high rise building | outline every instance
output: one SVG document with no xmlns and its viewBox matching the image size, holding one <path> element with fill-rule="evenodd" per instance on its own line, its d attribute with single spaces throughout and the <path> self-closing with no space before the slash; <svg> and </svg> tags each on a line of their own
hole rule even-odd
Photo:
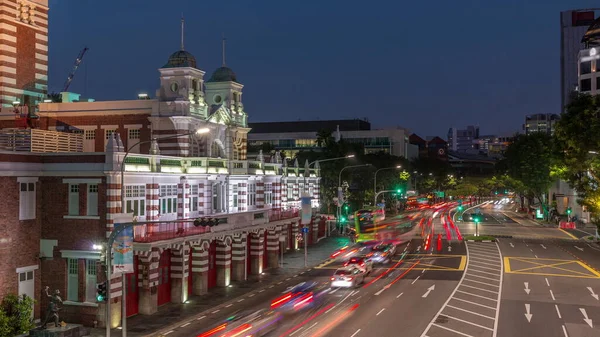
<svg viewBox="0 0 600 337">
<path fill-rule="evenodd" d="M 580 50 L 578 54 L 578 75 L 579 91 L 586 94 L 597 95 L 600 91 L 600 19 L 599 17 L 592 25 L 591 24 L 585 33 L 582 39 L 585 49 Z"/>
<path fill-rule="evenodd" d="M 527 115 L 525 118 L 525 124 L 522 126 L 526 135 L 537 132 L 542 132 L 551 135 L 554 133 L 556 123 L 557 123 L 560 118 L 560 116 L 556 114 L 535 114 L 531 115 Z"/>
<path fill-rule="evenodd" d="M 43 100 L 47 92 L 48 56 L 48 0 L 0 0 L 0 9 L 3 13 L 0 17 L 0 98 L 2 107 L 11 107 L 17 104 L 30 108 Z"/>
<path fill-rule="evenodd" d="M 561 86 L 561 106 L 560 111 L 562 112 L 565 106 L 569 103 L 569 99 L 571 92 L 577 89 L 578 83 L 577 63 L 579 51 L 585 48 L 584 44 L 581 41 L 589 26 L 594 22 L 595 16 L 595 12 L 598 8 L 589 9 L 572 10 L 561 12 L 560 17 L 561 37 L 560 44 Z"/>
<path fill-rule="evenodd" d="M 478 139 L 479 137 L 479 127 L 470 125 L 466 129 L 460 130 L 453 127 L 449 129 L 448 134 L 448 146 L 450 150 L 455 151 L 466 151 L 474 148 L 473 145 L 473 140 Z"/>
</svg>

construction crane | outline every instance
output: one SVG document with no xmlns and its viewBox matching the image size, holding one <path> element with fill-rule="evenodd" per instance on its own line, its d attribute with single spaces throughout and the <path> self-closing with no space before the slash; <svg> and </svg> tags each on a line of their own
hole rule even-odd
<svg viewBox="0 0 600 337">
<path fill-rule="evenodd" d="M 73 79 L 78 68 L 82 61 L 85 54 L 88 50 L 90 48 L 84 47 L 80 52 L 76 59 L 72 70 L 64 84 L 64 86 L 62 92 L 67 92 L 68 89 Z"/>
</svg>

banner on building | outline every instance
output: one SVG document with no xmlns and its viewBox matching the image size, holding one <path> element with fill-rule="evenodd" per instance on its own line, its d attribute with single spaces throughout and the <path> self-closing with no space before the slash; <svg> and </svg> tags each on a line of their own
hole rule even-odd
<svg viewBox="0 0 600 337">
<path fill-rule="evenodd" d="M 302 194 L 304 195 L 301 198 L 301 223 L 304 224 L 309 224 L 311 221 L 312 216 L 311 197 L 306 194 Z"/>
<path fill-rule="evenodd" d="M 134 272 L 133 259 L 133 242 L 134 234 L 133 227 L 124 228 L 124 226 L 119 223 L 115 223 L 113 230 L 120 231 L 116 237 L 112 245 L 112 271 L 114 274 L 125 273 L 130 273 Z M 121 219 L 126 221 L 126 219 Z"/>
</svg>

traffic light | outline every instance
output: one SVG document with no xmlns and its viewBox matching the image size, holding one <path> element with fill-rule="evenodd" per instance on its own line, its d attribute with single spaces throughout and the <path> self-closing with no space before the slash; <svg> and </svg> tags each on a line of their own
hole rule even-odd
<svg viewBox="0 0 600 337">
<path fill-rule="evenodd" d="M 479 223 L 481 220 L 481 215 L 477 214 L 474 214 L 472 217 L 475 223 Z"/>
<path fill-rule="evenodd" d="M 459 210 L 457 211 L 462 211 L 463 210 L 463 206 L 461 205 L 459 205 L 457 209 Z"/>
<path fill-rule="evenodd" d="M 344 205 L 344 209 L 346 212 L 350 209 L 349 208 L 348 204 L 346 204 Z"/>
<path fill-rule="evenodd" d="M 340 222 L 342 223 L 345 223 L 347 220 L 345 216 L 343 216 L 340 218 Z"/>
<path fill-rule="evenodd" d="M 96 286 L 97 292 L 96 298 L 98 302 L 102 302 L 106 300 L 107 298 L 107 282 L 105 281 L 106 282 L 98 283 Z"/>
<path fill-rule="evenodd" d="M 402 193 L 402 189 L 401 188 L 397 188 L 396 191 L 397 194 L 401 194 Z"/>
<path fill-rule="evenodd" d="M 572 211 L 571 207 L 568 207 L 566 211 L 569 216 L 572 212 Z"/>
</svg>

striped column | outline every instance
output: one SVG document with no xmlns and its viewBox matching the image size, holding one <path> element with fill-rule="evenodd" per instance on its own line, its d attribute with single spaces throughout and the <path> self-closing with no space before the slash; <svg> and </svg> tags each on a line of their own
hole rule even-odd
<svg viewBox="0 0 600 337">
<path fill-rule="evenodd" d="M 251 242 L 250 250 L 251 266 L 250 270 L 252 275 L 260 275 L 263 271 L 263 265 L 264 243 L 265 245 L 264 238 L 264 231 L 259 229 L 258 233 L 251 233 L 251 238 L 250 242 Z"/>
<path fill-rule="evenodd" d="M 113 229 L 114 225 L 114 221 L 115 215 L 121 213 L 121 190 L 120 177 L 116 175 L 107 175 L 107 194 L 106 217 L 106 237 L 108 238 Z"/>
<path fill-rule="evenodd" d="M 310 224 L 312 232 L 312 242 L 310 242 L 314 244 L 318 242 L 319 225 L 319 219 L 313 217 L 311 220 L 311 224 Z"/>
<path fill-rule="evenodd" d="M 265 268 L 279 268 L 279 245 L 280 247 L 279 239 L 280 231 L 281 231 L 280 227 L 276 227 L 275 229 L 267 230 L 267 237 L 266 248 L 268 256 L 267 260 L 269 265 Z"/>
<path fill-rule="evenodd" d="M 282 184 L 279 182 L 274 182 L 272 183 L 273 189 L 272 195 L 273 201 L 272 209 L 276 210 L 281 210 L 282 202 Z"/>
<path fill-rule="evenodd" d="M 190 192 L 190 186 L 187 179 L 182 177 L 178 186 L 178 206 L 177 213 L 178 219 L 185 219 L 189 218 L 189 214 L 190 206 L 189 202 Z"/>
<path fill-rule="evenodd" d="M 300 197 L 299 184 L 297 180 L 291 183 L 291 187 L 293 190 L 293 197 L 294 201 L 300 200 L 299 199 Z"/>
<path fill-rule="evenodd" d="M 208 214 L 209 213 L 206 208 L 207 202 L 205 195 L 206 195 L 206 190 L 205 186 L 209 185 L 204 182 L 200 182 L 202 183 L 199 183 L 199 204 L 198 208 L 199 214 L 200 215 Z"/>
<path fill-rule="evenodd" d="M 221 240 L 217 240 L 216 255 L 217 281 L 217 286 L 227 287 L 231 282 L 231 267 L 232 249 L 231 244 L 232 240 L 231 237 L 226 237 Z"/>
<path fill-rule="evenodd" d="M 209 181 L 205 184 L 204 193 L 204 206 L 205 214 L 210 214 L 214 213 L 213 207 L 212 194 L 213 184 L 214 184 L 218 183 L 215 181 Z"/>
<path fill-rule="evenodd" d="M 265 201 L 264 192 L 264 188 L 265 184 L 264 181 L 256 181 L 256 209 L 260 209 L 264 208 Z"/>
<path fill-rule="evenodd" d="M 192 264 L 192 271 L 191 269 L 192 277 L 193 287 L 192 291 L 194 295 L 202 295 L 206 293 L 208 289 L 208 275 L 209 253 L 210 241 L 204 240 L 199 243 L 192 246 L 191 252 Z"/>
<path fill-rule="evenodd" d="M 283 205 L 287 205 L 288 200 L 287 195 L 288 195 L 287 191 L 289 186 L 288 184 L 288 180 L 287 178 L 283 178 L 281 183 L 280 186 L 281 193 L 280 194 L 281 201 Z"/>
<path fill-rule="evenodd" d="M 298 238 L 299 230 L 299 225 L 297 221 L 291 223 L 292 229 L 292 239 L 293 245 L 292 249 L 296 250 L 297 249 L 299 248 Z"/>
<path fill-rule="evenodd" d="M 171 284 L 171 303 L 184 303 L 188 298 L 188 278 L 187 280 L 189 261 L 188 259 L 189 255 L 189 249 L 187 249 L 188 245 L 185 243 L 179 243 L 171 246 L 170 272 Z"/>
<path fill-rule="evenodd" d="M 157 312 L 158 305 L 155 287 L 158 285 L 158 276 L 159 278 L 158 270 L 160 253 L 158 248 L 154 247 L 149 251 L 138 254 L 139 263 L 138 270 L 139 312 L 141 314 L 150 315 Z"/>
<path fill-rule="evenodd" d="M 313 199 L 318 201 L 320 205 L 320 178 L 318 178 L 314 181 L 313 188 Z"/>
<path fill-rule="evenodd" d="M 159 220 L 159 184 L 151 183 L 146 184 L 146 221 L 155 221 Z"/>
<path fill-rule="evenodd" d="M 238 210 L 239 212 L 243 212 L 248 210 L 248 206 L 247 202 L 248 202 L 247 198 L 248 190 L 248 184 L 246 183 L 239 183 L 238 186 Z"/>
<path fill-rule="evenodd" d="M 247 263 L 246 259 L 247 251 L 247 236 L 244 232 L 243 234 L 234 235 L 232 241 L 232 270 L 231 281 L 246 281 L 246 269 Z"/>
<path fill-rule="evenodd" d="M 184 134 L 189 132 L 189 129 L 185 128 L 186 129 L 180 128 L 181 129 L 161 130 L 153 130 L 153 136 L 159 136 L 157 142 L 161 151 L 161 155 L 176 156 L 186 157 L 189 155 L 190 143 L 190 137 L 176 137 L 165 139 L 165 138 L 179 134 Z"/>
</svg>

